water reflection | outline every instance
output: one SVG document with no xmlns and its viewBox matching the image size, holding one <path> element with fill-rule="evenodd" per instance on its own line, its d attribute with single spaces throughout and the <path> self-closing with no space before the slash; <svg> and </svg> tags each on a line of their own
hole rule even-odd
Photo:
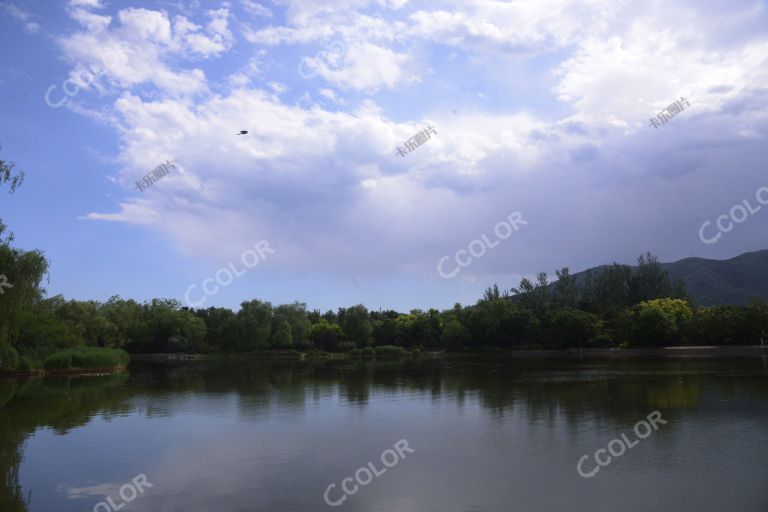
<svg viewBox="0 0 768 512">
<path fill-rule="evenodd" d="M 254 510 L 284 509 L 288 503 L 296 510 L 315 510 L 326 507 L 318 500 L 326 484 L 358 467 L 374 454 L 401 438 L 407 429 L 417 438 L 424 456 L 420 461 L 415 458 L 388 481 L 345 505 L 346 510 L 377 510 L 399 506 L 401 510 L 418 510 L 425 501 L 454 511 L 457 499 L 480 510 L 501 499 L 509 483 L 498 481 L 499 475 L 529 471 L 534 463 L 562 472 L 561 480 L 574 487 L 575 463 L 583 446 L 599 447 L 604 432 L 622 432 L 653 410 L 662 410 L 673 434 L 659 441 L 672 451 L 674 443 L 687 444 L 686 425 L 768 419 L 768 375 L 766 357 L 722 360 L 696 359 L 586 361 L 570 359 L 518 359 L 496 363 L 419 361 L 379 364 L 360 362 L 294 362 L 218 361 L 171 364 L 132 364 L 129 374 L 97 377 L 0 381 L 0 510 L 11 512 L 34 510 L 88 510 L 104 496 L 98 495 L 151 468 L 150 481 L 161 480 L 156 493 L 131 503 L 131 510 L 200 510 L 241 497 L 237 505 Z M 43 446 L 56 445 L 59 456 L 82 455 L 84 467 L 65 475 L 73 481 L 47 484 L 62 475 L 33 462 L 46 461 Z M 461 484 L 459 498 L 426 496 L 439 490 L 428 474 Z M 479 461 L 463 461 L 454 454 L 456 445 L 471 445 Z M 106 450 L 89 445 L 101 438 L 119 437 L 122 444 Z M 109 455 L 109 463 L 86 457 L 101 450 Z M 509 460 L 509 452 L 529 459 L 528 466 Z M 557 510 L 534 500 L 527 504 L 539 510 Z M 642 456 L 635 456 L 635 470 L 640 471 Z M 205 470 L 205 464 L 216 462 L 216 471 Z M 629 471 L 627 463 L 613 472 Z M 111 479 L 95 481 L 94 474 Z M 63 435 L 67 445 L 57 444 Z"/>
</svg>

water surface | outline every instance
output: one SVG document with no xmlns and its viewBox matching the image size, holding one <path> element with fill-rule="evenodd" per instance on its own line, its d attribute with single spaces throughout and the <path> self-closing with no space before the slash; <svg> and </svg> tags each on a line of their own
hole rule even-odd
<svg viewBox="0 0 768 512">
<path fill-rule="evenodd" d="M 153 487 L 122 508 L 122 512 L 167 511 L 250 511 L 311 512 L 327 510 L 399 512 L 624 511 L 766 512 L 768 501 L 768 358 L 709 359 L 682 358 L 640 360 L 522 359 L 499 362 L 410 361 L 395 363 L 334 362 L 330 363 L 227 361 L 169 363 L 133 363 L 126 375 L 0 381 L 0 511 L 90 511 L 109 496 L 120 505 L 119 488 L 144 473 Z M 579 476 L 576 463 L 625 433 L 631 437 L 635 424 L 657 409 L 667 423 L 588 479 Z M 337 507 L 326 505 L 324 493 L 333 482 L 332 501 L 342 496 L 341 481 L 372 460 L 380 470 L 382 453 L 402 439 L 414 450 Z M 597 466 L 591 459 L 583 465 L 587 471 Z"/>
</svg>

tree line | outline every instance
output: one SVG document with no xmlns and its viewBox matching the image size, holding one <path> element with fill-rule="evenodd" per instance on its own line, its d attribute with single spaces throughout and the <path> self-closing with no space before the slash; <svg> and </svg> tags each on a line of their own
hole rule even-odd
<svg viewBox="0 0 768 512">
<path fill-rule="evenodd" d="M 243 353 L 279 350 L 342 352 L 387 346 L 434 351 L 463 351 L 629 347 L 656 347 L 670 345 L 705 345 L 756 344 L 768 333 L 768 304 L 758 301 L 746 306 L 695 307 L 686 296 L 683 284 L 672 282 L 655 257 L 649 254 L 640 257 L 636 268 L 614 263 L 576 281 L 566 267 L 556 272 L 557 279 L 550 283 L 546 273 L 540 273 L 535 281 L 524 279 L 516 287 L 501 291 L 497 285 L 489 287 L 475 305 L 456 305 L 448 310 L 370 311 L 362 304 L 330 311 L 308 310 L 304 302 L 276 305 L 260 300 L 243 301 L 238 311 L 217 307 L 190 309 L 173 299 L 156 299 L 143 303 L 114 296 L 106 302 L 67 300 L 60 296 L 45 298 L 41 290 L 26 294 L 25 305 L 18 305 L 2 318 L 3 340 L 21 354 L 39 357 L 53 350 L 83 346 L 122 348 L 131 353 Z"/>
<path fill-rule="evenodd" d="M 0 220 L 0 271 L 13 286 L 0 291 L 0 362 L 21 358 L 35 362 L 58 350 L 91 347 L 121 348 L 133 353 L 192 353 L 197 354 L 242 353 L 281 350 L 338 352 L 363 351 L 378 347 L 399 347 L 404 350 L 449 351 L 639 347 L 694 344 L 699 345 L 758 344 L 768 331 L 768 305 L 760 300 L 747 306 L 696 307 L 687 295 L 683 282 L 673 282 L 656 258 L 649 253 L 640 256 L 635 267 L 615 262 L 576 279 L 567 267 L 557 270 L 551 283 L 547 272 L 540 272 L 534 280 L 523 278 L 517 286 L 506 289 L 491 285 L 475 305 L 456 304 L 448 310 L 370 311 L 362 304 L 330 311 L 309 310 L 303 302 L 279 305 L 255 299 L 242 302 L 238 311 L 222 308 L 197 309 L 185 307 L 176 299 L 155 299 L 142 303 L 114 296 L 105 302 L 66 300 L 61 296 L 48 297 L 41 285 L 50 265 L 40 251 L 24 251 L 11 246 L 13 237 Z M 14 170 L 12 164 L 0 161 L 0 186 L 8 182 L 12 193 L 23 179 L 23 173 Z"/>
</svg>

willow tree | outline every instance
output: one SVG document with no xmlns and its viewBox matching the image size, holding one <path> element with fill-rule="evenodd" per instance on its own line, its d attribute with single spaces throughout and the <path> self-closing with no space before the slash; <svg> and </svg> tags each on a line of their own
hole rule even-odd
<svg viewBox="0 0 768 512">
<path fill-rule="evenodd" d="M 9 194 L 12 194 L 22 183 L 25 175 L 23 171 L 15 169 L 15 163 L 8 161 L 0 160 L 0 188 L 7 183 L 9 184 Z M 5 225 L 0 218 L 0 244 L 9 244 L 13 239 L 13 234 L 9 233 L 6 239 L 2 239 L 3 233 L 7 230 Z"/>
<path fill-rule="evenodd" d="M 7 228 L 0 218 L 0 346 L 14 340 L 18 333 L 20 315 L 42 296 L 41 282 L 48 269 L 48 262 L 39 250 L 25 251 L 9 246 L 14 237 L 11 232 L 3 239 L 3 234 Z M 9 183 L 9 193 L 13 193 L 23 181 L 24 173 L 14 169 L 14 163 L 0 160 L 0 187 Z"/>
</svg>

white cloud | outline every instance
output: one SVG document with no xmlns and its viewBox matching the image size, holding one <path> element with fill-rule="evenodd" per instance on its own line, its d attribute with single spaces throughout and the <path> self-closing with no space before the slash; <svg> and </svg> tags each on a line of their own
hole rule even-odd
<svg viewBox="0 0 768 512">
<path fill-rule="evenodd" d="M 686 97 L 695 107 L 688 114 L 716 111 L 733 99 L 762 87 L 768 82 L 768 40 L 757 40 L 729 50 L 712 51 L 709 47 L 708 32 L 703 29 L 709 21 L 690 11 L 664 13 L 674 17 L 680 25 L 675 31 L 663 25 L 661 13 L 649 14 L 638 19 L 627 34 L 603 39 L 591 38 L 582 43 L 575 55 L 561 64 L 557 72 L 561 78 L 555 89 L 560 100 L 570 102 L 575 108 L 580 119 L 643 129 L 648 127 L 650 117 L 681 97 Z"/>
<path fill-rule="evenodd" d="M 450 2 L 446 8 L 435 10 L 418 10 L 410 16 L 413 23 L 410 33 L 444 44 L 473 48 L 479 52 L 499 50 L 514 52 L 550 52 L 572 43 L 580 32 L 595 34 L 602 28 L 605 21 L 619 13 L 615 0 L 595 0 L 587 2 L 576 0 L 544 0 L 537 2 L 518 0 L 507 1 L 489 0 L 461 0 L 461 2 Z"/>
<path fill-rule="evenodd" d="M 337 94 L 332 89 L 328 89 L 324 88 L 319 91 L 322 96 L 333 102 L 341 104 L 345 103 L 343 99 L 339 98 Z"/>
<path fill-rule="evenodd" d="M 118 222 L 129 222 L 137 224 L 143 224 L 147 225 L 156 223 L 160 219 L 160 215 L 148 204 L 138 201 L 131 203 L 120 203 L 122 212 L 108 214 L 94 213 L 90 213 L 80 218 L 82 219 L 107 221 Z"/>
<path fill-rule="evenodd" d="M 271 10 L 263 5 L 253 0 L 241 0 L 241 3 L 246 10 L 250 13 L 254 15 L 262 17 L 270 18 L 274 15 Z"/>
<path fill-rule="evenodd" d="M 104 7 L 101 0 L 70 0 L 69 5 L 73 7 L 84 7 L 96 9 L 100 9 Z"/>
<path fill-rule="evenodd" d="M 353 46 L 333 48 L 321 56 L 306 59 L 306 65 L 329 82 L 339 87 L 371 92 L 381 87 L 393 88 L 407 78 L 403 68 L 408 60 L 406 56 L 396 53 L 391 50 L 368 43 L 361 43 Z"/>
<path fill-rule="evenodd" d="M 210 58 L 229 50 L 233 43 L 233 37 L 228 28 L 229 11 L 225 8 L 208 11 L 209 21 L 204 29 L 184 16 L 176 16 L 172 23 L 165 12 L 139 8 L 125 8 L 117 13 L 117 24 L 113 24 L 110 16 L 94 14 L 79 7 L 70 9 L 70 15 L 85 28 L 61 39 L 61 44 L 67 55 L 78 67 L 91 66 L 104 70 L 103 82 L 119 88 L 128 88 L 149 83 L 166 93 L 189 96 L 207 91 L 206 76 L 200 68 L 174 69 L 168 63 L 170 57 L 177 56 Z M 89 3 L 89 7 L 96 7 L 97 3 Z M 71 5 L 86 5 L 82 2 Z M 80 74 L 76 69 L 72 75 Z"/>
<path fill-rule="evenodd" d="M 106 30 L 112 21 L 112 17 L 107 15 L 101 15 L 90 12 L 84 9 L 70 9 L 70 16 L 78 22 L 87 28 L 88 31 L 93 32 L 100 32 Z"/>
<path fill-rule="evenodd" d="M 377 21 L 353 9 L 381 5 L 387 8 L 405 7 L 401 2 L 321 1 L 315 11 L 298 2 L 280 2 L 288 10 L 288 24 L 245 33 L 252 44 L 319 43 L 318 52 L 304 62 L 335 90 L 291 75 L 269 74 L 285 67 L 283 49 L 260 50 L 241 68 L 227 70 L 221 81 L 229 87 L 208 92 L 203 72 L 169 65 L 169 56 L 210 56 L 213 59 L 235 43 L 228 39 L 227 15 L 211 13 L 209 25 L 178 16 L 170 23 L 164 13 L 131 13 L 143 21 L 140 28 L 118 17 L 122 25 L 70 38 L 73 48 L 97 60 L 114 54 L 109 78 L 130 85 L 151 82 L 158 86 L 160 95 L 151 99 L 125 91 L 114 105 L 120 128 L 122 166 L 118 179 L 126 188 L 165 158 L 178 158 L 182 170 L 165 178 L 158 188 L 122 203 L 117 213 L 91 213 L 87 218 L 149 224 L 186 254 L 238 254 L 250 240 L 268 239 L 281 255 L 273 263 L 284 268 L 432 272 L 439 256 L 451 254 L 512 211 L 521 211 L 532 227 L 472 268 L 472 275 L 539 271 L 548 261 L 569 264 L 562 255 L 571 251 L 577 263 L 588 247 L 633 256 L 689 221 L 690 211 L 673 219 L 670 206 L 695 183 L 693 174 L 713 162 L 709 140 L 736 141 L 757 147 L 765 133 L 766 107 L 759 90 L 766 83 L 768 44 L 765 37 L 731 36 L 727 45 L 718 45 L 715 14 L 654 4 L 628 6 L 633 15 L 622 18 L 619 10 L 601 10 L 607 3 L 549 0 L 543 3 L 469 0 L 436 10 L 404 11 Z M 499 82 L 446 84 L 440 82 L 443 70 L 430 57 L 448 43 L 470 79 L 479 71 L 467 55 L 539 57 L 541 52 L 552 52 L 538 63 L 549 80 L 530 103 L 499 101 L 505 87 Z M 462 98 L 482 99 L 452 115 L 435 102 L 420 110 L 417 89 L 413 100 L 404 95 L 361 102 L 352 92 L 417 87 L 412 69 L 437 68 L 424 73 L 433 93 L 450 105 Z M 696 129 L 680 116 L 679 130 L 664 137 L 648 127 L 646 118 L 684 94 L 693 106 L 682 115 L 698 116 Z M 404 159 L 396 154 L 396 147 L 431 122 L 439 133 Z M 646 209 L 649 196 L 658 210 L 655 225 Z M 190 35 L 206 35 L 209 44 L 195 44 Z M 683 247 L 684 241 L 674 240 L 669 247 Z M 356 40 L 365 25 L 372 29 Z"/>
<path fill-rule="evenodd" d="M 32 21 L 33 17 L 34 16 L 10 2 L 6 2 L 2 4 L 5 11 L 14 18 L 22 22 L 26 30 L 31 33 L 39 33 L 41 26 L 36 22 Z"/>
<path fill-rule="evenodd" d="M 247 28 L 244 32 L 244 38 L 251 43 L 258 44 L 273 45 L 287 43 L 291 44 L 300 43 L 304 43 L 330 37 L 336 32 L 333 28 L 329 26 L 320 24 L 300 27 L 273 26 L 255 31 Z"/>
<path fill-rule="evenodd" d="M 154 11 L 142 8 L 130 8 L 119 11 L 118 17 L 124 28 L 122 35 L 124 37 L 129 37 L 134 40 L 145 41 L 167 45 L 171 42 L 171 26 L 166 14 L 159 11 Z"/>
<path fill-rule="evenodd" d="M 285 84 L 279 82 L 271 81 L 266 84 L 272 89 L 274 93 L 278 95 L 283 93 L 288 90 L 288 89 Z"/>
</svg>

